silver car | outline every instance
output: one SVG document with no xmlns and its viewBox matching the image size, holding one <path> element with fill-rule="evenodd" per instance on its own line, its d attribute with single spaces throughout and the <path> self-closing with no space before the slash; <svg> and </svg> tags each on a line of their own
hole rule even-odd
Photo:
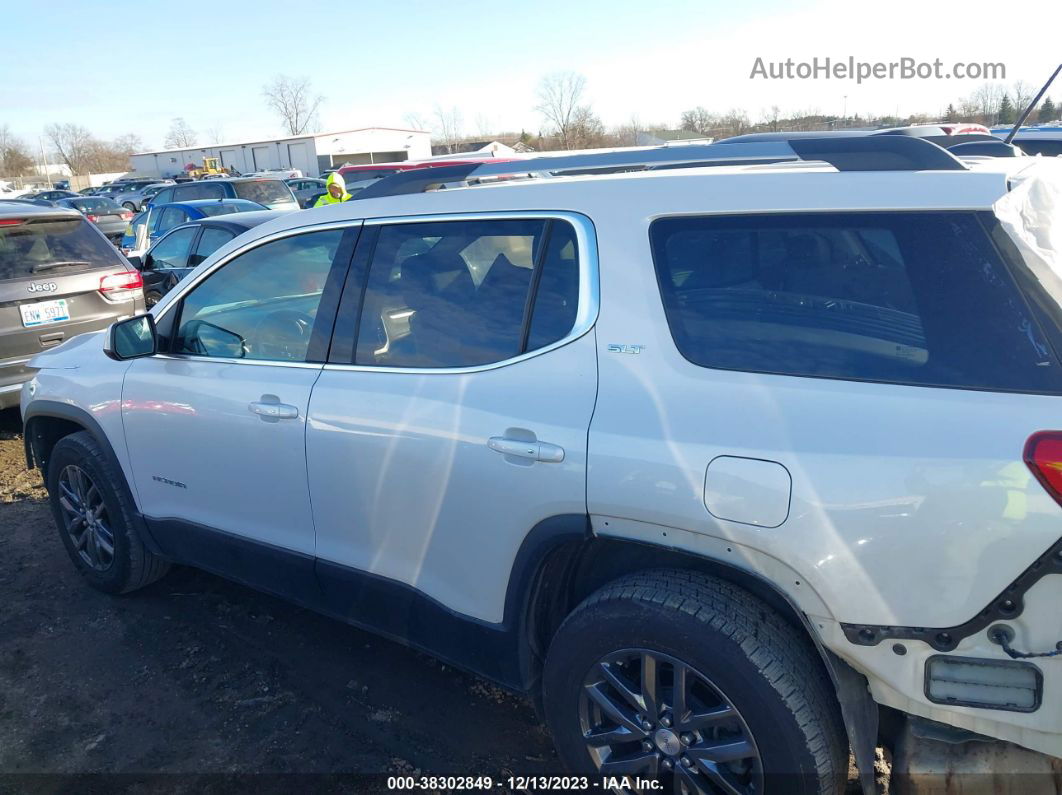
<svg viewBox="0 0 1062 795">
<path fill-rule="evenodd" d="M 148 201 L 166 186 L 175 183 L 161 180 L 156 183 L 146 183 L 134 184 L 115 192 L 109 194 L 109 198 L 130 211 L 139 212 L 142 208 L 144 203 Z"/>
<path fill-rule="evenodd" d="M 285 181 L 291 189 L 300 207 L 305 208 L 309 207 L 312 200 L 319 196 L 326 191 L 326 185 L 325 180 L 314 178 L 292 178 Z"/>
</svg>

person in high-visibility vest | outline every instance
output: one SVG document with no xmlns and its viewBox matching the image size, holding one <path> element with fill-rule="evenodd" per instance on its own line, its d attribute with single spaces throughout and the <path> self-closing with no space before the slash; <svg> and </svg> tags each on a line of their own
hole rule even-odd
<svg viewBox="0 0 1062 795">
<path fill-rule="evenodd" d="M 313 207 L 324 206 L 343 202 L 348 200 L 352 197 L 346 190 L 344 178 L 337 172 L 333 172 L 328 177 L 326 181 L 326 192 L 318 198 Z"/>
</svg>

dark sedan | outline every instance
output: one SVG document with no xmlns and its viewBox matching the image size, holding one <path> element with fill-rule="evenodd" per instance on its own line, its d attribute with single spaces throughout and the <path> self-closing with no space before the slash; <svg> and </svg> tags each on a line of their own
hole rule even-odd
<svg viewBox="0 0 1062 795">
<path fill-rule="evenodd" d="M 158 303 L 164 295 L 193 269 L 219 248 L 254 226 L 278 218 L 278 211 L 263 210 L 228 215 L 202 218 L 184 223 L 169 230 L 141 257 L 133 256 L 128 259 L 142 273 L 146 303 L 149 308 Z"/>
<path fill-rule="evenodd" d="M 106 197 L 96 196 L 90 197 L 78 196 L 74 198 L 61 198 L 52 202 L 57 206 L 66 207 L 78 210 L 91 222 L 95 224 L 106 237 L 114 242 L 120 241 L 129 222 L 133 217 L 133 213 Z"/>
</svg>

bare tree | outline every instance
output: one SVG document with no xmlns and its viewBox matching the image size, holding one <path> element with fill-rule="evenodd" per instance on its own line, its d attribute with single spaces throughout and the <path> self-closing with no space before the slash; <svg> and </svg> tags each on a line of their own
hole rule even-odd
<svg viewBox="0 0 1062 795">
<path fill-rule="evenodd" d="M 682 129 L 691 131 L 706 136 L 712 133 L 719 125 L 719 117 L 715 114 L 711 113 L 701 106 L 697 106 L 696 108 L 682 112 L 680 123 Z"/>
<path fill-rule="evenodd" d="M 538 93 L 539 104 L 535 107 L 553 127 L 564 149 L 574 149 L 573 134 L 577 111 L 584 107 L 581 103 L 586 83 L 585 76 L 572 72 L 558 72 L 543 77 L 539 84 Z M 590 111 L 589 106 L 585 106 L 584 116 Z"/>
<path fill-rule="evenodd" d="M 430 124 L 426 122 L 424 118 L 421 114 L 414 112 L 408 112 L 403 115 L 403 121 L 407 124 L 409 128 L 416 130 L 426 130 L 430 128 Z"/>
<path fill-rule="evenodd" d="M 482 138 L 489 138 L 494 133 L 494 126 L 489 116 L 483 113 L 478 113 L 475 118 L 475 122 L 477 130 L 477 134 Z"/>
<path fill-rule="evenodd" d="M 91 173 L 91 164 L 95 142 L 90 132 L 85 128 L 73 123 L 54 123 L 47 126 L 44 131 L 46 136 L 62 161 L 68 166 L 74 175 Z"/>
<path fill-rule="evenodd" d="M 33 169 L 34 163 L 33 157 L 25 143 L 11 132 L 7 124 L 0 125 L 0 176 L 20 176 Z"/>
<path fill-rule="evenodd" d="M 164 140 L 164 146 L 168 149 L 179 149 L 193 147 L 197 142 L 198 138 L 196 133 L 187 123 L 183 117 L 177 117 L 172 120 L 170 128 Z"/>
<path fill-rule="evenodd" d="M 218 144 L 223 142 L 224 136 L 224 129 L 220 122 L 215 122 L 212 126 L 207 128 L 204 132 L 206 142 L 212 144 Z"/>
<path fill-rule="evenodd" d="M 1000 105 L 1006 93 L 1002 85 L 995 83 L 985 83 L 975 91 L 972 97 L 985 124 L 992 125 L 997 123 Z"/>
<path fill-rule="evenodd" d="M 1016 114 L 1020 115 L 1031 102 L 1038 89 L 1021 80 L 1017 80 L 1011 85 L 1010 98 L 1015 110 Z"/>
<path fill-rule="evenodd" d="M 446 146 L 446 152 L 451 154 L 457 151 L 457 146 L 462 136 L 463 117 L 459 109 L 455 107 L 445 110 L 440 106 L 436 106 L 435 113 L 437 123 L 435 128 L 436 136 L 442 145 Z"/>
<path fill-rule="evenodd" d="M 605 128 L 601 120 L 596 116 L 588 105 L 580 105 L 573 112 L 569 129 L 569 144 L 567 148 L 576 149 L 590 148 L 600 146 L 604 143 Z"/>
<path fill-rule="evenodd" d="M 290 135 L 300 135 L 318 126 L 318 110 L 324 100 L 323 96 L 314 94 L 309 78 L 280 75 L 275 77 L 272 83 L 263 87 L 263 93 L 267 106 L 279 116 L 286 132 Z"/>
</svg>

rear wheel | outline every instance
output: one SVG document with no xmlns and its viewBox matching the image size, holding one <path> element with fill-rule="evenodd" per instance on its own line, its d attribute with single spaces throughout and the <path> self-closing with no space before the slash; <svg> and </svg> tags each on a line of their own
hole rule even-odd
<svg viewBox="0 0 1062 795">
<path fill-rule="evenodd" d="M 135 204 L 131 202 L 125 202 L 122 206 L 126 209 L 131 211 L 136 212 L 137 209 Z"/>
<path fill-rule="evenodd" d="M 169 564 L 145 548 L 139 534 L 134 507 L 122 474 L 111 464 L 92 435 L 85 431 L 62 438 L 53 449 L 48 463 L 47 484 L 53 514 L 64 545 L 74 565 L 92 586 L 109 593 L 124 593 L 143 587 L 160 578 L 168 571 Z"/>
<path fill-rule="evenodd" d="M 726 582 L 690 571 L 663 570 L 641 573 L 618 580 L 592 595 L 565 620 L 549 647 L 543 678 L 543 698 L 546 716 L 563 760 L 573 771 L 587 775 L 629 776 L 660 780 L 674 792 L 761 795 L 765 793 L 836 793 L 842 789 L 849 756 L 839 709 L 823 667 L 810 643 L 760 600 Z"/>
</svg>

